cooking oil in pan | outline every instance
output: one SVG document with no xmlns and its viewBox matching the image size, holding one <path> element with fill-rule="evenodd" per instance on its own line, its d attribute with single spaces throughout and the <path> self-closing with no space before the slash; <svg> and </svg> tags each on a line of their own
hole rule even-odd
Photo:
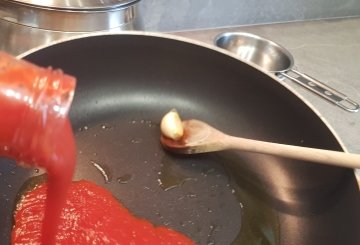
<svg viewBox="0 0 360 245">
<path fill-rule="evenodd" d="M 279 239 L 279 222 L 277 219 L 276 213 L 269 207 L 252 195 L 255 193 L 248 193 L 247 191 L 237 187 L 234 194 L 242 204 L 243 211 L 242 216 L 241 230 L 236 238 L 232 243 L 233 245 L 242 244 L 270 245 L 275 245 L 280 243 Z"/>
<path fill-rule="evenodd" d="M 121 184 L 126 184 L 134 177 L 130 174 L 125 174 L 117 178 L 117 182 Z"/>
<path fill-rule="evenodd" d="M 159 144 L 159 123 L 146 119 L 129 119 L 113 119 L 108 123 L 99 123 L 95 125 L 90 125 L 77 132 L 77 137 L 79 148 L 83 153 L 78 155 L 79 161 L 78 168 L 75 179 L 91 179 L 100 184 L 107 183 L 105 187 L 110 190 L 135 214 L 150 220 L 158 225 L 164 225 L 188 235 L 200 245 L 252 244 L 261 245 L 277 245 L 279 240 L 278 223 L 276 213 L 260 198 L 261 194 L 250 188 L 242 181 L 241 177 L 234 176 L 232 170 L 226 172 L 226 163 L 230 160 L 220 157 L 216 154 L 207 154 L 203 156 L 184 156 L 172 155 L 164 151 Z M 92 136 L 97 133 L 96 141 Z M 105 166 L 112 166 L 108 170 Z"/>
<path fill-rule="evenodd" d="M 182 187 L 180 186 L 186 182 L 184 181 L 195 180 L 184 175 L 180 173 L 173 168 L 172 162 L 169 157 L 164 157 L 161 162 L 160 167 L 161 165 L 161 169 L 158 173 L 158 182 L 161 188 L 165 191 L 171 190 L 172 188 Z"/>
<path fill-rule="evenodd" d="M 229 162 L 236 161 L 232 163 L 239 166 L 239 159 L 234 158 L 232 154 L 228 154 L 224 153 L 220 158 L 224 156 L 225 162 L 222 159 L 230 177 L 230 185 L 234 188 L 233 193 L 241 205 L 243 210 L 241 228 L 240 232 L 232 243 L 232 245 L 244 244 L 267 245 L 276 245 L 280 244 L 280 225 L 277 211 L 273 208 L 267 200 L 265 193 L 261 192 L 259 188 L 252 183 L 251 184 L 243 177 L 249 174 L 246 169 L 240 169 L 234 170 Z"/>
<path fill-rule="evenodd" d="M 262 245 L 276 245 L 280 243 L 279 222 L 276 213 L 262 198 L 262 194 L 254 188 L 248 188 L 249 184 L 232 173 L 233 170 L 228 168 L 227 173 L 229 177 L 226 187 L 224 191 L 230 192 L 236 199 L 241 210 L 241 226 L 238 233 L 230 244 L 235 245 L 245 245 L 249 244 Z M 179 161 L 174 161 L 174 158 L 168 155 L 164 155 L 160 165 L 162 170 L 158 173 L 160 187 L 165 191 L 169 191 L 175 188 L 180 188 L 186 183 L 190 184 L 199 181 L 201 177 L 204 179 L 213 174 L 218 178 L 222 178 L 224 174 L 219 174 L 219 171 L 213 168 L 209 168 L 201 171 L 196 178 L 187 176 L 177 171 Z M 207 228 L 207 239 L 203 240 L 201 244 L 212 245 L 220 244 L 216 236 L 218 232 L 222 232 L 223 227 L 215 221 Z M 216 189 L 224 189 L 224 185 L 214 184 L 209 186 L 206 191 L 211 193 L 212 190 L 219 191 Z M 197 199 L 200 193 L 191 193 L 179 199 L 189 198 Z M 209 215 L 219 211 L 208 207 L 207 211 Z M 225 161 L 214 154 L 212 157 L 216 159 L 220 163 Z M 197 162 L 190 164 L 194 169 L 198 168 Z M 185 226 L 190 223 L 182 222 L 181 225 Z M 221 208 L 221 203 L 218 207 Z"/>
</svg>

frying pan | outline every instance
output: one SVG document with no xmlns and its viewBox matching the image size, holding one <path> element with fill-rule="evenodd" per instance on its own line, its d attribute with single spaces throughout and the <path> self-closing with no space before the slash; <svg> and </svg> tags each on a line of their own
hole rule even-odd
<svg viewBox="0 0 360 245">
<path fill-rule="evenodd" d="M 294 61 L 293 57 L 290 52 L 278 44 L 272 41 L 250 33 L 238 32 L 227 32 L 218 35 L 215 39 L 215 44 L 219 47 L 226 49 L 238 55 L 241 59 L 255 64 L 270 72 L 274 73 L 280 77 L 285 77 L 298 84 L 304 87 L 332 103 L 349 112 L 357 112 L 359 109 L 359 105 L 354 101 L 344 94 L 310 76 L 293 69 Z"/>
<path fill-rule="evenodd" d="M 172 155 L 161 148 L 159 141 L 159 123 L 163 115 L 172 108 L 177 108 L 184 119 L 193 118 L 203 120 L 228 133 L 245 137 L 282 143 L 336 150 L 343 150 L 341 144 L 335 135 L 310 107 L 280 81 L 249 64 L 240 61 L 233 55 L 220 49 L 169 35 L 129 32 L 121 34 L 84 36 L 54 44 L 28 53 L 23 58 L 42 66 L 59 67 L 78 78 L 77 89 L 70 115 L 78 147 L 78 162 L 74 179 L 89 179 L 106 188 L 136 215 L 147 219 L 157 225 L 164 225 L 184 233 L 199 244 L 360 244 L 360 201 L 357 184 L 352 170 L 338 167 L 326 166 L 260 154 L 230 151 L 194 156 Z M 9 243 L 13 209 L 17 195 L 31 177 L 42 175 L 41 170 L 19 168 L 10 159 L 1 159 L 0 168 L 0 224 L 1 241 L 5 244 Z"/>
</svg>

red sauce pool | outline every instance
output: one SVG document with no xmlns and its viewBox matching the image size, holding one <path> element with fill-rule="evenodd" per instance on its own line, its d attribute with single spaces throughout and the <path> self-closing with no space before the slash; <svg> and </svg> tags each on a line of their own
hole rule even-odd
<svg viewBox="0 0 360 245">
<path fill-rule="evenodd" d="M 113 197 L 110 192 L 88 181 L 82 180 L 83 181 L 73 182 L 68 193 L 65 205 L 61 214 L 60 219 L 59 230 L 56 237 L 56 244 L 110 244 L 155 245 L 176 244 L 181 245 L 194 244 L 190 239 L 179 233 L 164 227 L 155 227 L 148 221 L 135 217 Z M 37 187 L 32 191 L 25 195 L 18 205 L 15 215 L 15 227 L 12 234 L 12 240 L 13 244 L 39 244 L 41 236 L 41 225 L 44 214 L 46 195 L 48 186 L 44 184 Z"/>
<path fill-rule="evenodd" d="M 12 244 L 40 244 L 51 245 L 60 242 L 64 244 L 186 244 L 194 244 L 191 240 L 176 232 L 163 227 L 154 227 L 149 222 L 134 217 L 112 197 L 110 193 L 100 187 L 85 181 L 75 183 L 71 182 L 76 159 L 76 147 L 70 122 L 67 116 L 75 87 L 75 78 L 64 74 L 58 70 L 40 68 L 27 62 L 16 59 L 0 51 L 0 156 L 10 157 L 20 162 L 39 167 L 45 168 L 48 174 L 48 182 L 27 194 L 19 205 L 15 215 L 15 224 L 12 235 Z"/>
</svg>

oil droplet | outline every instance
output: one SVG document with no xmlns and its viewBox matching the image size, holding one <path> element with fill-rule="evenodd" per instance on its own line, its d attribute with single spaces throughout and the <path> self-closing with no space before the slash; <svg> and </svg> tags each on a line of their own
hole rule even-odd
<svg viewBox="0 0 360 245">
<path fill-rule="evenodd" d="M 12 188 L 12 185 L 10 184 L 6 185 L 9 187 L 7 188 Z"/>
<path fill-rule="evenodd" d="M 201 174 L 205 179 L 207 176 L 207 174 L 203 172 Z"/>
<path fill-rule="evenodd" d="M 34 171 L 35 173 L 39 173 L 41 171 L 37 168 L 35 168 Z"/>
<path fill-rule="evenodd" d="M 160 212 L 155 212 L 156 216 L 160 218 L 158 219 L 163 219 L 164 218 Z"/>
<path fill-rule="evenodd" d="M 83 126 L 85 127 L 80 127 L 78 130 L 79 132 L 88 130 L 88 126 Z"/>
<path fill-rule="evenodd" d="M 187 197 L 192 198 L 197 198 L 197 195 L 192 193 L 191 193 L 187 195 Z"/>
<path fill-rule="evenodd" d="M 110 125 L 106 124 L 102 124 L 101 127 L 103 130 L 110 130 L 114 128 Z"/>
<path fill-rule="evenodd" d="M 78 153 L 81 154 L 83 153 L 80 149 Z"/>
<path fill-rule="evenodd" d="M 208 237 L 206 244 L 208 245 L 215 244 L 214 240 L 213 242 L 213 237 L 216 231 L 216 226 L 212 225 L 210 225 L 209 228 L 209 234 L 207 235 Z"/>
<path fill-rule="evenodd" d="M 145 120 L 141 120 L 140 122 L 141 124 L 145 123 Z"/>
<path fill-rule="evenodd" d="M 10 172 L 11 175 L 15 175 L 16 173 L 17 172 L 13 170 L 11 171 Z"/>
<path fill-rule="evenodd" d="M 126 175 L 123 175 L 117 178 L 117 182 L 121 184 L 125 184 L 127 183 L 132 179 L 132 175 L 128 174 L 124 174 Z"/>
<path fill-rule="evenodd" d="M 136 120 L 132 120 L 130 123 L 132 124 L 136 124 L 137 123 Z"/>
<path fill-rule="evenodd" d="M 182 196 L 177 199 L 179 201 L 184 199 L 185 197 L 186 196 Z"/>
<path fill-rule="evenodd" d="M 9 151 L 9 146 L 5 146 L 7 145 L 3 146 L 3 150 L 6 152 L 7 151 Z"/>
<path fill-rule="evenodd" d="M 90 161 L 93 166 L 100 172 L 103 177 L 106 184 L 111 182 L 112 178 L 111 172 L 109 168 L 105 165 L 102 165 L 92 160 Z"/>
<path fill-rule="evenodd" d="M 142 142 L 142 139 L 138 138 L 137 139 L 133 139 L 132 138 L 131 143 L 136 144 L 138 144 Z"/>
<path fill-rule="evenodd" d="M 189 219 L 188 224 L 193 225 L 194 225 L 194 222 L 190 220 Z"/>
</svg>

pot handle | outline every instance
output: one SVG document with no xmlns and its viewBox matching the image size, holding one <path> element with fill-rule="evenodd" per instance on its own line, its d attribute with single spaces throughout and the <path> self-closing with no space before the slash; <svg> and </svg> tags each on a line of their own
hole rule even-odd
<svg viewBox="0 0 360 245">
<path fill-rule="evenodd" d="M 292 69 L 289 71 L 297 76 L 295 77 L 290 75 L 284 72 L 280 73 L 283 76 L 297 83 L 315 93 L 332 103 L 338 106 L 347 111 L 352 112 L 357 112 L 359 109 L 359 104 L 354 101 L 344 94 L 336 90 L 317 80 L 307 75 Z"/>
</svg>

